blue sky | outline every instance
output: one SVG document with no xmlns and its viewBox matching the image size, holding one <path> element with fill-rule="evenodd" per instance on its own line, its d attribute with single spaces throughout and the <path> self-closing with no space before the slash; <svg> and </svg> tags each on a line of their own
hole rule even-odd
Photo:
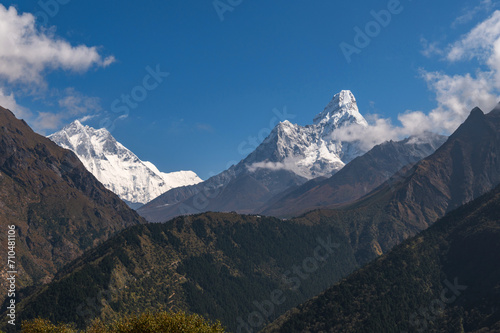
<svg viewBox="0 0 500 333">
<path fill-rule="evenodd" d="M 265 135 L 278 115 L 287 114 L 286 118 L 301 125 L 311 124 L 314 116 L 323 110 L 335 93 L 345 89 L 351 90 L 357 98 L 360 111 L 372 124 L 371 133 L 360 133 L 348 139 L 369 139 L 368 144 L 401 137 L 426 129 L 446 133 L 452 131 L 476 104 L 488 110 L 500 99 L 500 15 L 493 0 L 445 0 L 335 1 L 233 0 L 106 1 L 42 0 L 37 1 L 0 1 L 0 104 L 11 109 L 40 133 L 49 134 L 76 119 L 84 119 L 86 124 L 96 127 L 107 125 L 117 139 L 143 159 L 153 161 L 161 171 L 193 170 L 205 179 L 243 158 L 251 145 L 249 138 Z M 370 33 L 369 41 L 355 40 L 357 28 Z M 348 44 L 356 49 L 348 61 L 340 46 Z M 377 24 L 373 13 L 379 13 L 383 22 Z M 392 12 L 390 19 L 380 12 Z"/>
</svg>

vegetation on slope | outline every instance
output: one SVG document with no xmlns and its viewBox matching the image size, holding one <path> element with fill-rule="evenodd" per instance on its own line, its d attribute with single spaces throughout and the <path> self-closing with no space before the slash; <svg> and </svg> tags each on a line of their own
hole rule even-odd
<svg viewBox="0 0 500 333">
<path fill-rule="evenodd" d="M 50 285 L 41 287 L 29 297 L 23 299 L 19 306 L 20 318 L 24 320 L 40 317 L 56 322 L 76 323 L 77 327 L 84 329 L 95 317 L 110 320 L 142 310 L 160 311 L 165 310 L 173 311 L 182 310 L 200 314 L 214 320 L 219 320 L 232 331 L 247 325 L 259 328 L 289 309 L 317 294 L 354 270 L 357 264 L 347 238 L 333 225 L 309 225 L 272 218 L 224 213 L 207 213 L 199 215 L 177 218 L 165 224 L 151 224 L 135 226 L 122 232 L 61 270 Z"/>
<path fill-rule="evenodd" d="M 486 195 L 452 212 L 421 234 L 405 242 L 387 254 L 361 269 L 315 298 L 290 311 L 266 328 L 263 332 L 458 332 L 498 332 L 500 317 L 500 225 L 500 187 Z"/>
</svg>

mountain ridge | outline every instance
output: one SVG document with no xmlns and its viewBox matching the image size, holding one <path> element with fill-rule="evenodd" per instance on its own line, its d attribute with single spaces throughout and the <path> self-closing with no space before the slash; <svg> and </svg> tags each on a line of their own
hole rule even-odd
<svg viewBox="0 0 500 333">
<path fill-rule="evenodd" d="M 496 111 L 485 114 L 476 108 L 467 119 L 435 153 L 417 163 L 409 169 L 404 169 L 374 190 L 360 199 L 337 210 L 322 209 L 304 214 L 301 218 L 318 223 L 327 223 L 332 220 L 345 225 L 360 263 L 365 263 L 419 232 L 427 228 L 448 212 L 486 193 L 500 184 L 500 113 Z"/>
<path fill-rule="evenodd" d="M 236 331 L 241 318 L 246 318 L 255 311 L 255 301 L 265 301 L 277 289 L 282 290 L 286 300 L 273 310 L 272 317 L 282 313 L 293 304 L 298 304 L 330 285 L 356 268 L 357 264 L 344 236 L 331 225 L 314 226 L 260 216 L 210 212 L 197 215 L 177 217 L 165 223 L 150 223 L 129 228 L 62 268 L 51 284 L 39 288 L 23 299 L 17 309 L 21 321 L 40 316 L 55 322 L 75 322 L 81 329 L 97 317 L 106 320 L 117 318 L 125 313 L 132 313 L 139 309 L 152 311 L 166 308 L 172 311 L 181 310 L 197 313 L 214 320 L 221 320 L 224 325 Z M 292 289 L 279 279 L 283 272 L 302 263 L 301 255 L 310 256 L 318 246 L 324 249 L 321 254 L 328 259 L 317 268 L 314 283 L 303 283 L 298 287 Z"/>
</svg>

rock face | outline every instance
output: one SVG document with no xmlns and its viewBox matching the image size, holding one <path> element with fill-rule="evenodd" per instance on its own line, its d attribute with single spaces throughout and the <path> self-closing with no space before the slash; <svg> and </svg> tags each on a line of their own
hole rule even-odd
<svg viewBox="0 0 500 333">
<path fill-rule="evenodd" d="M 131 205 L 144 204 L 173 188 L 196 184 L 202 181 L 193 171 L 183 171 L 168 173 L 160 172 L 151 162 L 143 162 L 133 153 L 116 140 L 106 129 L 95 129 L 88 126 L 84 126 L 77 120 L 71 124 L 67 126 L 60 131 L 49 136 L 49 138 L 60 146 L 73 151 L 80 159 L 87 169 L 107 188 Z"/>
<path fill-rule="evenodd" d="M 107 190 L 83 165 L 75 154 L 58 146 L 48 139 L 33 132 L 24 121 L 16 119 L 11 112 L 0 107 L 0 227 L 6 231 L 8 225 L 15 225 L 18 238 L 16 248 L 19 276 L 18 287 L 24 287 L 49 281 L 57 270 L 80 255 L 89 248 L 107 239 L 112 235 L 126 227 L 146 222 L 113 193 Z M 6 233 L 2 233 L 2 250 L 6 249 L 5 237 Z M 1 269 L 3 277 L 7 268 L 5 264 Z"/>
<path fill-rule="evenodd" d="M 264 141 L 246 158 L 236 165 L 200 184 L 171 190 L 144 206 L 137 211 L 150 221 L 164 221 L 172 217 L 187 213 L 195 213 L 207 211 L 234 211 L 242 213 L 250 213 L 255 212 L 274 196 L 292 187 L 297 186 L 317 177 L 330 177 L 355 158 L 365 153 L 357 144 L 334 140 L 332 134 L 335 129 L 354 124 L 367 127 L 367 122 L 359 112 L 355 98 L 350 91 L 342 91 L 335 95 L 325 109 L 314 118 L 314 123 L 304 127 L 285 121 L 278 124 Z"/>
<path fill-rule="evenodd" d="M 247 168 L 251 171 L 260 169 L 289 170 L 300 176 L 309 180 L 321 176 L 329 176 L 335 173 L 356 157 L 365 153 L 356 144 L 338 141 L 334 140 L 332 135 L 336 129 L 353 124 L 368 126 L 367 122 L 359 112 L 355 98 L 350 91 L 342 91 L 337 94 L 321 113 L 316 116 L 313 124 L 305 127 L 293 124 L 288 121 L 281 122 L 255 151 L 244 160 Z"/>
</svg>

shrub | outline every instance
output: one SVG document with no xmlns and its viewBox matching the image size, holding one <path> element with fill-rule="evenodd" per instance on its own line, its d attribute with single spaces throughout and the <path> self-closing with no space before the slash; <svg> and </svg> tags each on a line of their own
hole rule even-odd
<svg viewBox="0 0 500 333">
<path fill-rule="evenodd" d="M 133 315 L 127 316 L 111 324 L 106 324 L 100 320 L 95 320 L 88 329 L 81 333 L 101 333 L 105 332 L 116 333 L 154 333 L 158 332 L 167 333 L 221 333 L 225 332 L 220 322 L 211 322 L 206 320 L 201 316 L 196 314 L 188 315 L 183 312 L 171 313 L 165 311 L 161 312 L 153 313 L 148 312 L 137 315 Z M 43 319 L 36 319 L 23 323 L 21 333 L 76 333 L 77 331 L 65 324 L 54 325 L 50 321 Z"/>
</svg>

